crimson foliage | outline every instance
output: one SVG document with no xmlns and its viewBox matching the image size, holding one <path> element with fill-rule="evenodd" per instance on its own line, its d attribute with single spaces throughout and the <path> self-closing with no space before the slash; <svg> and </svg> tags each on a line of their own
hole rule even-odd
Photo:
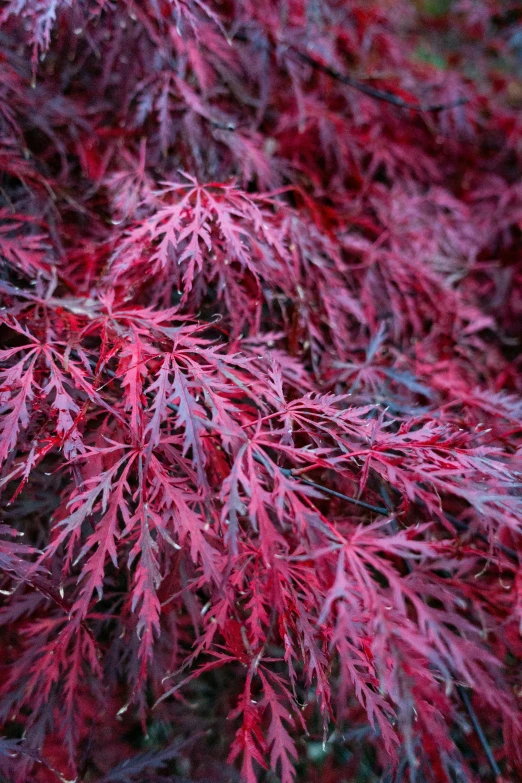
<svg viewBox="0 0 522 783">
<path fill-rule="evenodd" d="M 355 0 L 7 0 L 0 7 L 0 77 L 1 441 L 1 588 L 0 777 L 15 781 L 272 781 L 369 781 L 465 781 L 522 775 L 520 689 L 522 610 L 520 452 L 522 375 L 517 330 L 522 312 L 522 134 L 519 68 L 522 33 L 518 4 L 494 0 L 428 3 Z"/>
</svg>

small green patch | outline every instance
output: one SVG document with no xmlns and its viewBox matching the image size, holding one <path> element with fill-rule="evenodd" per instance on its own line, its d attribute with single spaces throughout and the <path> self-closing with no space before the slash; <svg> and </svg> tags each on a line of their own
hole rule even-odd
<svg viewBox="0 0 522 783">
<path fill-rule="evenodd" d="M 423 0 L 422 5 L 422 10 L 427 14 L 438 17 L 443 16 L 449 12 L 452 2 L 452 0 Z"/>
<path fill-rule="evenodd" d="M 434 66 L 435 67 L 441 69 L 447 69 L 447 62 L 441 53 L 432 50 L 424 45 L 420 45 L 416 50 L 413 55 L 415 59 Z"/>
</svg>

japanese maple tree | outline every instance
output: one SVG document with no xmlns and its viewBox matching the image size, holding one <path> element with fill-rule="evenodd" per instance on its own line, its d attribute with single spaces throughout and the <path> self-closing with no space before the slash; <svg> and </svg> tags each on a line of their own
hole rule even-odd
<svg viewBox="0 0 522 783">
<path fill-rule="evenodd" d="M 0 488 L 3 508 L 0 524 L 0 781 L 45 783 L 334 781 L 444 783 L 521 779 L 522 773 L 522 568 L 522 362 L 520 348 L 522 305 L 522 8 L 510 0 L 119 0 L 7 0 L 0 5 Z"/>
</svg>

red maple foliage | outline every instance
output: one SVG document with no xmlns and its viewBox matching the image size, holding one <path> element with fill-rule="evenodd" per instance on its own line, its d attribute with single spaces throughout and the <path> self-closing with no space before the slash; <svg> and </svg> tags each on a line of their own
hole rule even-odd
<svg viewBox="0 0 522 783">
<path fill-rule="evenodd" d="M 522 777 L 522 585 L 521 398 L 522 234 L 521 5 L 501 0 L 442 2 L 343 0 L 9 0 L 0 6 L 0 398 L 1 580 L 0 779 L 17 783 L 169 781 L 334 781 L 458 783 Z"/>
</svg>

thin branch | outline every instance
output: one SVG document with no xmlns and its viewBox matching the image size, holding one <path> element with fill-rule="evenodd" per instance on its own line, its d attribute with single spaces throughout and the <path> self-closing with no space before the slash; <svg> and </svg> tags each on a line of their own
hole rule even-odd
<svg viewBox="0 0 522 783">
<path fill-rule="evenodd" d="M 286 49 L 290 54 L 331 78 L 344 84 L 368 96 L 380 101 L 388 103 L 403 109 L 407 109 L 417 112 L 438 112 L 454 108 L 468 103 L 468 99 L 464 97 L 446 103 L 430 104 L 413 103 L 406 101 L 395 94 L 391 92 L 372 87 L 348 75 L 341 73 L 332 67 L 320 62 L 309 54 L 298 49 L 292 45 L 287 45 Z M 248 34 L 241 32 L 236 32 L 232 38 L 244 42 L 249 42 Z M 273 49 L 274 45 L 267 41 L 267 45 Z"/>
<path fill-rule="evenodd" d="M 445 515 L 448 521 L 459 531 L 464 532 L 468 532 L 468 525 L 457 518 L 453 515 L 445 511 Z M 501 543 L 497 543 L 496 545 L 504 554 L 518 563 L 518 555 L 516 551 L 511 548 L 506 546 Z M 482 541 L 488 544 L 490 543 L 487 536 L 479 532 L 473 533 Z"/>
<path fill-rule="evenodd" d="M 342 499 L 352 504 L 357 505 L 380 514 L 388 514 L 388 509 L 383 507 L 375 506 L 344 494 L 312 481 L 301 476 L 295 477 L 292 470 L 283 468 L 278 469 L 287 477 L 291 477 L 317 489 L 320 491 L 332 496 Z"/>
<path fill-rule="evenodd" d="M 501 772 L 495 759 L 479 720 L 473 708 L 470 697 L 467 691 L 462 685 L 456 684 L 456 689 L 467 711 L 475 732 L 487 758 L 493 772 L 497 778 L 500 778 Z M 406 570 L 410 575 L 412 572 L 411 564 L 407 558 L 405 558 Z M 393 519 L 392 525 L 397 529 L 397 524 L 395 519 Z M 385 494 L 387 495 L 386 489 L 383 487 Z"/>
<path fill-rule="evenodd" d="M 481 745 L 488 760 L 490 766 L 496 778 L 501 778 L 501 771 L 495 758 L 478 718 L 473 708 L 470 697 L 466 689 L 462 685 L 457 685 L 457 690 L 462 700 Z"/>
<path fill-rule="evenodd" d="M 458 532 L 468 532 L 469 528 L 469 525 L 448 512 L 443 512 L 446 518 L 454 527 Z M 499 542 L 495 542 L 495 546 L 508 557 L 516 563 L 519 563 L 519 555 L 515 550 Z M 388 506 L 388 512 L 392 511 L 392 504 L 387 491 L 382 485 L 380 491 L 384 501 Z M 478 531 L 474 531 L 474 536 L 486 544 L 490 545 L 490 540 L 486 535 Z M 419 498 L 415 501 L 425 508 L 426 506 L 424 502 Z M 385 493 L 386 497 L 382 494 Z"/>
<path fill-rule="evenodd" d="M 331 67 L 316 60 L 308 54 L 293 47 L 289 47 L 289 51 L 302 61 L 307 63 L 316 70 L 321 72 L 342 83 L 377 100 L 389 103 L 398 107 L 418 112 L 438 112 L 460 106 L 467 103 L 468 99 L 463 97 L 447 103 L 431 104 L 416 104 L 408 102 L 391 92 L 372 87 L 350 76 L 341 73 Z"/>
</svg>

